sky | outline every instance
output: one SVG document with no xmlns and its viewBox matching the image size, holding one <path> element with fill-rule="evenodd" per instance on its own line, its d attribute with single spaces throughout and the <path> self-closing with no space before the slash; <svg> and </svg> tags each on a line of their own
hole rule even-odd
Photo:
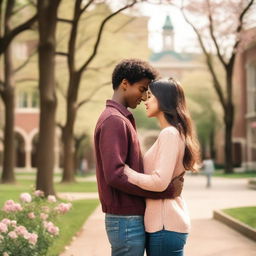
<svg viewBox="0 0 256 256">
<path fill-rule="evenodd" d="M 185 51 L 190 52 L 194 50 L 197 44 L 197 40 L 195 35 L 190 25 L 185 22 L 182 15 L 178 9 L 172 6 L 163 6 L 148 4 L 144 3 L 139 6 L 142 14 L 150 17 L 148 26 L 149 32 L 149 46 L 152 50 L 156 52 L 161 51 L 162 47 L 162 36 L 161 38 L 162 29 L 166 16 L 169 15 L 173 24 L 174 28 L 175 38 L 175 50 L 179 52 Z"/>
</svg>

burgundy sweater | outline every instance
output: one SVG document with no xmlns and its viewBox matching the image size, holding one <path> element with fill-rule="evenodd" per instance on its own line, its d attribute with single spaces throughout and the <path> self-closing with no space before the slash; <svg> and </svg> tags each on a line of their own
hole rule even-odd
<svg viewBox="0 0 256 256">
<path fill-rule="evenodd" d="M 107 213 L 123 215 L 144 215 L 145 207 L 145 202 L 144 198 L 158 199 L 171 198 L 173 191 L 170 185 L 165 192 L 152 192 L 144 190 L 128 182 L 128 179 L 124 172 L 125 163 L 134 170 L 143 174 L 143 161 L 137 136 L 134 119 L 131 113 L 122 105 L 112 100 L 107 100 L 106 107 L 99 118 L 96 126 L 94 135 L 96 158 L 96 173 L 98 186 L 99 196 L 101 203 L 103 212 Z"/>
</svg>

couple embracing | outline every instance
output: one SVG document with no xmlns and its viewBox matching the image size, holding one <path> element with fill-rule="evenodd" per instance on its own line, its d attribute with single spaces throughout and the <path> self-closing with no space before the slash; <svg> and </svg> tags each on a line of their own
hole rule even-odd
<svg viewBox="0 0 256 256">
<path fill-rule="evenodd" d="M 112 75 L 113 96 L 111 100 L 107 100 L 105 109 L 99 118 L 96 126 L 94 135 L 97 166 L 96 171 L 99 195 L 103 211 L 105 215 L 105 226 L 112 251 L 112 256 L 143 256 L 146 247 L 147 256 L 182 256 L 190 226 L 190 222 L 185 201 L 181 195 L 184 180 L 183 176 L 186 170 L 195 171 L 194 167 L 199 158 L 198 145 L 187 109 L 183 90 L 179 83 L 173 79 L 165 80 L 157 80 L 157 71 L 146 62 L 136 59 L 127 59 L 120 62 L 115 68 Z M 137 108 L 141 101 L 145 102 L 147 116 L 157 118 L 161 130 L 157 139 L 150 149 L 142 156 L 136 130 L 135 122 L 132 114 L 127 108 Z"/>
</svg>

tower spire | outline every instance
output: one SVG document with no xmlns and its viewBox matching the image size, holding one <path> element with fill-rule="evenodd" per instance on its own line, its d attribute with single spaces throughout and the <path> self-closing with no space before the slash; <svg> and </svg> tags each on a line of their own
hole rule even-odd
<svg viewBox="0 0 256 256">
<path fill-rule="evenodd" d="M 167 51 L 171 50 L 174 51 L 174 27 L 172 23 L 171 19 L 169 15 L 167 15 L 165 19 L 164 25 L 163 25 L 162 29 L 163 29 L 162 33 L 163 39 L 163 51 Z"/>
</svg>

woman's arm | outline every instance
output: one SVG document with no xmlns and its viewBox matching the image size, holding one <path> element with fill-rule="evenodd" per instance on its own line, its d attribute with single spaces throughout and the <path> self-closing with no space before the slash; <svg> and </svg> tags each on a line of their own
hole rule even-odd
<svg viewBox="0 0 256 256">
<path fill-rule="evenodd" d="M 135 185 L 136 185 L 145 190 L 148 190 L 158 192 L 164 191 L 170 183 L 172 178 L 174 169 L 176 165 L 179 152 L 179 143 L 180 139 L 178 131 L 174 128 L 169 128 L 171 129 L 166 129 L 161 132 L 158 139 L 157 149 L 156 156 L 156 164 L 155 162 L 156 169 L 150 174 L 145 174 L 139 173 L 133 170 L 127 165 L 125 167 L 124 172 L 128 177 L 128 181 Z"/>
</svg>

